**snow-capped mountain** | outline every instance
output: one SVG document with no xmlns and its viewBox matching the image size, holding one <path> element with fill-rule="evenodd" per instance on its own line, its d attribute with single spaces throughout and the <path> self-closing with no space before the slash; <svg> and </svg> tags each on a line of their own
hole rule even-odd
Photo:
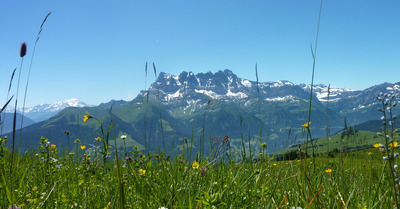
<svg viewBox="0 0 400 209">
<path fill-rule="evenodd" d="M 295 84 L 289 81 L 261 82 L 257 82 L 237 77 L 231 70 L 225 70 L 214 73 L 209 72 L 196 74 L 185 71 L 178 75 L 173 75 L 165 73 L 160 73 L 158 78 L 150 87 L 147 91 L 142 91 L 138 96 L 145 96 L 148 94 L 170 108 L 189 108 L 193 111 L 200 107 L 205 106 L 204 101 L 223 101 L 233 103 L 239 106 L 249 107 L 260 101 L 272 103 L 291 103 L 295 105 L 300 103 L 309 101 L 310 85 L 304 84 Z M 325 105 L 329 101 L 329 109 L 333 110 L 344 117 L 347 117 L 349 123 L 357 124 L 375 118 L 379 118 L 376 109 L 378 104 L 376 99 L 376 95 L 382 92 L 400 95 L 400 82 L 396 83 L 385 83 L 368 88 L 364 90 L 355 90 L 347 88 L 340 88 L 319 84 L 313 86 L 313 101 Z M 368 114 L 359 115 L 353 111 L 367 110 Z"/>
<path fill-rule="evenodd" d="M 58 112 L 62 110 L 67 107 L 81 107 L 88 106 L 87 104 L 82 102 L 75 98 L 74 98 L 63 101 L 54 103 L 55 104 L 41 104 L 33 107 L 25 108 L 25 113 L 28 114 L 38 112 Z M 18 110 L 22 111 L 21 109 Z"/>
<path fill-rule="evenodd" d="M 148 93 L 152 95 L 157 95 L 164 104 L 177 104 L 177 102 L 182 101 L 184 106 L 192 105 L 197 103 L 201 100 L 207 98 L 211 100 L 218 100 L 240 102 L 244 104 L 248 104 L 248 102 L 257 101 L 259 97 L 262 101 L 291 101 L 295 102 L 301 100 L 308 100 L 310 95 L 299 86 L 287 81 L 265 82 L 257 82 L 237 77 L 232 71 L 228 70 L 223 71 L 219 71 L 214 74 L 210 72 L 195 74 L 191 72 L 183 72 L 179 75 L 172 75 L 165 73 L 160 73 L 158 79 L 150 87 L 147 91 L 142 91 L 140 96 L 144 96 Z"/>
<path fill-rule="evenodd" d="M 147 90 L 143 90 L 135 99 L 129 102 L 121 101 L 112 101 L 95 107 L 81 108 L 68 108 L 48 120 L 24 128 L 25 135 L 38 138 L 44 133 L 50 135 L 54 139 L 61 139 L 65 137 L 64 130 L 70 130 L 72 138 L 95 138 L 95 136 L 78 135 L 82 133 L 91 133 L 96 134 L 99 130 L 94 129 L 87 123 L 80 123 L 79 128 L 75 124 L 82 120 L 82 116 L 88 111 L 102 117 L 102 121 L 106 123 L 113 121 L 116 133 L 123 133 L 135 139 L 137 143 L 143 146 L 149 146 L 155 150 L 165 142 L 166 150 L 179 150 L 184 137 L 192 136 L 197 139 L 204 134 L 208 136 L 221 136 L 228 135 L 233 139 L 243 138 L 245 132 L 247 139 L 257 139 L 261 131 L 275 146 L 268 146 L 271 151 L 283 148 L 304 137 L 304 129 L 300 126 L 308 120 L 310 92 L 310 87 L 304 84 L 295 84 L 289 81 L 257 82 L 238 77 L 230 69 L 213 73 L 209 72 L 196 74 L 189 72 L 183 72 L 178 75 L 173 75 L 166 73 L 160 73 L 158 77 Z M 313 137 L 321 137 L 326 135 L 326 126 L 329 125 L 332 134 L 344 128 L 343 122 L 345 117 L 348 126 L 355 125 L 368 121 L 379 119 L 382 113 L 376 110 L 379 105 L 375 96 L 381 92 L 395 94 L 400 93 L 400 82 L 394 84 L 386 83 L 374 86 L 361 91 L 342 88 L 329 87 L 329 103 L 328 99 L 328 87 L 324 85 L 314 85 L 314 90 L 311 119 Z M 67 101 L 49 106 L 39 106 L 35 108 L 26 110 L 30 112 L 41 110 L 62 109 L 61 106 L 79 106 L 79 102 L 73 101 Z M 108 109 L 113 105 L 112 114 Z M 395 115 L 400 112 L 396 108 Z"/>
<path fill-rule="evenodd" d="M 328 95 L 329 97 L 329 102 L 334 102 L 346 97 L 355 95 L 361 92 L 362 91 L 345 88 L 339 88 L 332 86 L 327 86 L 323 84 L 313 85 L 313 92 L 319 100 L 319 101 L 324 102 L 328 101 Z M 300 87 L 309 92 L 310 92 L 310 85 L 303 84 L 299 84 Z"/>
<path fill-rule="evenodd" d="M 67 107 L 83 107 L 88 106 L 86 103 L 82 102 L 75 98 L 74 98 L 58 102 L 51 104 L 42 104 L 32 107 L 26 107 L 24 111 L 24 115 L 29 118 L 37 122 L 45 120 L 51 117 L 56 114 L 60 111 Z M 10 105 L 6 108 L 5 112 L 7 112 L 11 113 L 14 111 L 14 107 Z M 22 108 L 17 108 L 17 112 L 22 113 Z"/>
</svg>

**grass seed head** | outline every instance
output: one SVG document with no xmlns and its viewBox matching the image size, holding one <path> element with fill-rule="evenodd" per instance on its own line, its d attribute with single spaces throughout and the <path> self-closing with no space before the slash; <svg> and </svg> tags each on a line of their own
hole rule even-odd
<svg viewBox="0 0 400 209">
<path fill-rule="evenodd" d="M 20 52 L 20 56 L 21 58 L 25 56 L 26 54 L 27 49 L 27 45 L 26 42 L 23 42 L 21 45 Z"/>
</svg>

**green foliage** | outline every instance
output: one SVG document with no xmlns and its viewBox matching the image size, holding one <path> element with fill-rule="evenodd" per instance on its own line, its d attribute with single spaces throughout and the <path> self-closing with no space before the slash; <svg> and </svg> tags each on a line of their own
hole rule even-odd
<svg viewBox="0 0 400 209">
<path fill-rule="evenodd" d="M 191 207 L 210 208 L 278 208 L 288 207 L 317 208 L 321 207 L 334 208 L 340 207 L 357 208 L 362 206 L 384 208 L 390 207 L 391 197 L 387 192 L 390 186 L 390 179 L 380 177 L 388 174 L 382 167 L 383 161 L 378 149 L 364 150 L 346 154 L 342 161 L 336 152 L 333 159 L 323 156 L 316 157 L 315 162 L 311 158 L 300 160 L 269 161 L 211 164 L 208 160 L 199 161 L 199 168 L 192 167 L 192 163 L 181 158 L 171 159 L 163 153 L 144 155 L 137 149 L 131 152 L 126 159 L 119 159 L 118 164 L 115 158 L 111 158 L 104 164 L 97 161 L 94 157 L 86 152 L 75 153 L 78 157 L 76 162 L 70 154 L 65 155 L 59 152 L 57 148 L 52 148 L 48 139 L 42 138 L 40 142 L 40 152 L 36 153 L 30 152 L 18 156 L 16 162 L 17 171 L 13 179 L 15 187 L 10 189 L 10 177 L 7 169 L 11 153 L 6 153 L 0 160 L 1 175 L 0 188 L 0 193 L 4 198 L 0 198 L 0 208 L 6 208 L 10 206 L 10 199 L 12 195 L 16 206 L 24 208 L 117 208 L 122 204 L 118 201 L 120 196 L 117 170 L 113 167 L 119 166 L 126 208 L 158 208 L 162 207 L 173 208 Z M 302 170 L 307 163 L 314 171 L 309 174 L 311 189 L 302 183 L 303 175 Z"/>
</svg>

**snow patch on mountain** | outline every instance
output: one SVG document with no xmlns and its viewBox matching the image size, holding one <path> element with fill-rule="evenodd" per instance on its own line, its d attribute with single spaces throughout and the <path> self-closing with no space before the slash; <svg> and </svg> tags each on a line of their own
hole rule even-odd
<svg viewBox="0 0 400 209">
<path fill-rule="evenodd" d="M 245 79 L 242 79 L 241 82 L 242 85 L 248 88 L 251 88 L 252 85 L 250 81 Z"/>
<path fill-rule="evenodd" d="M 319 101 L 324 102 L 328 101 L 328 94 L 329 96 L 329 101 L 332 102 L 340 100 L 343 97 L 347 96 L 353 92 L 353 93 L 357 91 L 352 89 L 346 88 L 339 88 L 332 86 L 329 87 L 325 85 L 321 84 L 317 85 L 313 85 L 313 92 L 319 100 Z M 311 90 L 310 85 L 303 84 L 299 84 L 304 90 L 309 91 Z"/>
<path fill-rule="evenodd" d="M 234 97 L 239 99 L 243 99 L 248 97 L 248 95 L 244 94 L 246 93 L 240 92 L 235 93 L 231 92 L 231 91 L 229 88 L 227 93 L 226 96 L 230 97 Z"/>
<path fill-rule="evenodd" d="M 270 98 L 266 98 L 265 101 L 273 102 L 277 102 L 290 101 L 296 102 L 300 101 L 296 99 L 295 98 L 293 95 L 287 95 L 289 96 L 278 97 Z"/>
<path fill-rule="evenodd" d="M 181 89 L 179 89 L 179 90 L 172 94 L 166 94 L 164 98 L 167 102 L 168 101 L 172 99 L 175 99 L 181 97 L 181 92 L 180 94 Z"/>
<path fill-rule="evenodd" d="M 206 95 L 212 98 L 213 99 L 219 99 L 221 96 L 210 90 L 201 90 L 195 89 L 195 92 L 198 93 Z"/>
</svg>

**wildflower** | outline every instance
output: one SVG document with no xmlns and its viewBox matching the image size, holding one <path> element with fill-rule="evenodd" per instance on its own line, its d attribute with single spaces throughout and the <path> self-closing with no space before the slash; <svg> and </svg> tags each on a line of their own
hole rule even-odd
<svg viewBox="0 0 400 209">
<path fill-rule="evenodd" d="M 121 138 L 122 139 L 124 140 L 128 137 L 126 135 L 122 135 Z"/>
<path fill-rule="evenodd" d="M 205 175 L 207 172 L 207 168 L 205 167 L 203 167 L 201 173 L 201 175 Z"/>
<path fill-rule="evenodd" d="M 332 171 L 332 169 L 328 168 L 330 169 L 326 169 L 325 172 L 326 173 L 331 173 Z"/>
<path fill-rule="evenodd" d="M 187 137 L 184 137 L 184 139 L 185 143 L 189 142 L 187 141 Z"/>
<path fill-rule="evenodd" d="M 309 127 L 311 123 L 312 122 L 310 122 L 303 124 L 302 127 L 306 128 L 310 128 Z"/>
<path fill-rule="evenodd" d="M 55 149 L 56 147 L 56 145 L 55 144 L 51 144 L 51 149 Z"/>
<path fill-rule="evenodd" d="M 374 154 L 371 152 L 366 153 L 369 155 L 370 155 Z"/>
<path fill-rule="evenodd" d="M 264 148 L 268 147 L 267 146 L 267 145 L 264 141 L 262 144 L 261 142 L 261 147 Z"/>
<path fill-rule="evenodd" d="M 144 175 L 146 172 L 147 171 L 143 169 L 139 169 L 139 171 L 138 171 L 140 175 Z"/>
<path fill-rule="evenodd" d="M 87 147 L 85 145 L 81 145 L 80 148 L 81 149 L 83 150 Z"/>
<path fill-rule="evenodd" d="M 95 140 L 100 142 L 102 138 L 100 137 L 96 137 Z"/>
<path fill-rule="evenodd" d="M 93 118 L 88 112 L 87 110 L 85 113 L 85 115 L 83 119 L 84 123 L 85 122 L 91 118 Z"/>
<path fill-rule="evenodd" d="M 192 163 L 192 168 L 194 169 L 198 169 L 199 167 L 199 163 L 195 161 Z"/>
<path fill-rule="evenodd" d="M 21 58 L 25 56 L 26 54 L 27 49 L 27 45 L 26 42 L 23 42 L 21 45 L 20 52 L 20 56 Z"/>
<path fill-rule="evenodd" d="M 379 148 L 380 146 L 380 144 L 376 143 L 378 144 L 374 144 L 373 147 L 375 148 Z"/>
<path fill-rule="evenodd" d="M 398 144 L 399 143 L 395 141 L 388 144 L 390 145 L 388 146 L 392 147 L 396 147 Z"/>
<path fill-rule="evenodd" d="M 81 140 L 77 139 L 73 142 L 76 143 L 81 142 L 79 141 Z"/>
<path fill-rule="evenodd" d="M 7 209 L 22 209 L 20 207 L 13 205 L 15 206 L 11 206 Z M 26 49 L 25 48 L 25 50 L 26 50 Z"/>
<path fill-rule="evenodd" d="M 165 207 L 159 207 L 161 208 L 157 208 L 160 209 L 169 209 Z"/>
</svg>

